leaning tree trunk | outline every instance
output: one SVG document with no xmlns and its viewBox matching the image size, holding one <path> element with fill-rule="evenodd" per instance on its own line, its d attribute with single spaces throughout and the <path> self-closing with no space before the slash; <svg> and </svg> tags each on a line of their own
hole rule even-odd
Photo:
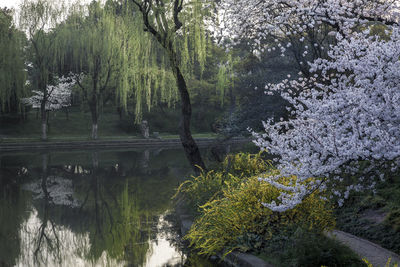
<svg viewBox="0 0 400 267">
<path fill-rule="evenodd" d="M 200 151 L 195 141 L 192 136 L 190 126 L 192 110 L 190 98 L 187 88 L 186 82 L 180 69 L 177 63 L 177 59 L 176 55 L 172 49 L 168 49 L 171 65 L 175 76 L 178 89 L 180 94 L 181 104 L 181 118 L 179 127 L 179 131 L 180 139 L 184 149 L 186 156 L 195 172 L 199 173 L 199 168 L 206 171 L 206 167 L 202 159 Z"/>
</svg>

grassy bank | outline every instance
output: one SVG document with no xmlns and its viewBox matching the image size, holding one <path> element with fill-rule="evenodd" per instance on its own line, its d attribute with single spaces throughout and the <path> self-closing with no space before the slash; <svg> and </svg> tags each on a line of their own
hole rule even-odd
<svg viewBox="0 0 400 267">
<path fill-rule="evenodd" d="M 49 112 L 48 135 L 49 141 L 75 141 L 90 140 L 91 129 L 92 125 L 90 112 L 81 110 L 80 106 L 74 106 L 67 109 Z M 0 117 L 0 138 L 4 142 L 11 142 L 15 141 L 22 142 L 27 141 L 27 142 L 39 140 L 41 135 L 41 124 L 40 115 L 36 110 L 32 110 L 26 113 L 26 118 L 22 119 L 20 115 L 12 115 L 8 114 Z M 141 138 L 140 126 L 134 122 L 134 116 L 125 113 L 119 114 L 116 108 L 112 106 L 103 107 L 98 123 L 98 134 L 100 140 Z M 179 113 L 175 110 L 168 109 L 161 112 L 156 110 L 150 113 L 145 113 L 144 118 L 149 122 L 150 135 L 154 132 L 158 132 L 161 138 L 179 138 L 178 133 L 178 126 L 180 118 Z M 192 129 L 194 136 L 198 138 L 209 137 L 216 137 L 216 134 L 212 132 L 212 123 L 215 117 L 211 112 L 200 116 L 195 110 L 192 122 Z"/>
<path fill-rule="evenodd" d="M 52 136 L 48 138 L 47 142 L 61 142 L 82 141 L 90 141 L 92 137 L 88 136 L 77 136 L 60 135 L 56 136 Z M 38 142 L 42 140 L 38 136 L 32 137 L 12 137 L 4 136 L 0 138 L 0 143 L 13 143 L 17 142 L 20 143 L 27 142 L 25 143 L 32 142 Z M 100 142 L 103 141 L 133 140 L 140 140 L 144 138 L 140 135 L 126 136 L 117 136 L 113 135 L 109 136 L 101 136 L 96 140 Z M 214 133 L 197 133 L 192 135 L 195 139 L 200 138 L 216 138 L 221 137 Z M 163 134 L 162 133 L 158 135 L 162 140 L 179 139 L 179 135 L 167 134 L 169 133 Z"/>
</svg>

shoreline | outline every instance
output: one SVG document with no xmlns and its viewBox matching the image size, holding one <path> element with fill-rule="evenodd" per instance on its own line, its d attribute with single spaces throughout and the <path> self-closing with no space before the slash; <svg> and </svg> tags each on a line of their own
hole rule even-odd
<svg viewBox="0 0 400 267">
<path fill-rule="evenodd" d="M 12 142 L 0 143 L 0 152 L 28 150 L 45 150 L 52 149 L 50 150 L 69 149 L 77 149 L 116 148 L 140 148 L 163 147 L 172 147 L 181 146 L 181 142 L 179 138 L 169 138 L 167 139 L 153 138 L 143 139 L 99 140 L 75 141 L 44 141 L 22 142 Z M 214 138 L 194 138 L 199 146 L 206 146 L 214 143 L 218 144 L 222 143 L 227 144 L 252 143 L 250 138 L 238 138 L 233 138 L 228 139 Z"/>
</svg>

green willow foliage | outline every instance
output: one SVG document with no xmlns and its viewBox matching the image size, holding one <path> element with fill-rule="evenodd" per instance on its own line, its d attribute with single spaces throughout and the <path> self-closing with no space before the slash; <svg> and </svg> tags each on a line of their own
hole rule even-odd
<svg viewBox="0 0 400 267">
<path fill-rule="evenodd" d="M 166 60 L 161 54 L 161 50 L 154 41 L 143 30 L 140 16 L 132 15 L 132 6 L 122 6 L 115 2 L 109 0 L 103 7 L 97 2 L 93 2 L 89 5 L 77 5 L 71 11 L 66 22 L 59 26 L 59 42 L 64 45 L 64 58 L 60 57 L 62 66 L 71 71 L 78 74 L 84 74 L 86 78 L 83 83 L 92 90 L 98 90 L 99 100 L 106 98 L 112 95 L 117 103 L 126 110 L 129 97 L 133 97 L 135 101 L 136 122 L 141 121 L 142 111 L 145 105 L 149 109 L 160 101 L 165 102 L 170 105 L 174 103 L 178 97 L 172 74 L 166 67 Z M 96 78 L 99 88 L 93 85 Z M 89 91 L 88 95 L 94 93 Z"/>
<path fill-rule="evenodd" d="M 57 59 L 63 56 L 64 48 L 58 40 L 58 32 L 53 29 L 64 19 L 66 12 L 66 8 L 63 1 L 39 0 L 24 0 L 20 6 L 19 21 L 19 27 L 26 33 L 28 40 L 28 44 L 26 48 L 27 60 L 30 69 L 29 73 L 30 89 L 44 92 L 44 102 L 47 98 L 47 85 L 51 84 L 56 75 L 59 68 Z"/>
<path fill-rule="evenodd" d="M 39 82 L 34 83 L 36 88 L 47 84 L 52 71 L 59 75 L 66 74 L 70 71 L 83 77 L 82 82 L 85 88 L 89 88 L 86 93 L 88 99 L 93 89 L 99 104 L 108 99 L 114 99 L 116 103 L 126 110 L 128 101 L 132 99 L 135 105 L 135 122 L 140 122 L 142 118 L 142 113 L 144 109 L 150 110 L 152 106 L 161 102 L 172 106 L 179 100 L 179 96 L 174 75 L 169 64 L 170 59 L 162 46 L 155 40 L 153 35 L 143 31 L 143 23 L 141 15 L 136 6 L 130 1 L 121 2 L 109 0 L 102 4 L 98 2 L 93 2 L 88 5 L 75 4 L 68 11 L 61 3 L 59 13 L 52 11 L 49 0 L 35 0 L 36 5 L 22 14 L 26 21 L 38 22 L 24 28 L 33 33 L 30 39 L 38 43 L 41 51 L 47 51 L 42 56 L 46 61 L 40 66 L 39 62 L 35 64 Z M 165 5 L 161 8 L 154 10 L 154 14 L 158 12 L 165 15 L 162 23 L 156 15 L 150 16 L 157 29 L 161 27 L 168 32 L 168 38 L 172 41 L 174 48 L 178 55 L 178 63 L 186 79 L 194 77 L 196 73 L 202 75 L 205 69 L 207 50 L 212 44 L 207 29 L 206 22 L 211 13 L 212 2 L 196 0 L 186 1 L 183 9 L 179 14 L 179 18 L 183 25 L 178 31 L 174 31 L 172 14 L 173 6 L 171 1 L 164 0 Z M 53 23 L 48 28 L 41 26 L 42 16 Z M 39 20 L 32 19 L 34 13 L 41 15 Z"/>
<path fill-rule="evenodd" d="M 163 42 L 172 42 L 174 51 L 176 51 L 178 59 L 178 66 L 186 79 L 194 76 L 195 71 L 200 72 L 200 77 L 204 71 L 207 54 L 207 48 L 211 39 L 207 37 L 206 24 L 206 18 L 211 14 L 208 9 L 212 6 L 212 2 L 195 0 L 184 2 L 183 9 L 179 14 L 179 20 L 183 23 L 179 30 L 175 30 L 175 23 L 173 17 L 173 1 L 168 0 L 164 0 L 156 5 L 152 5 L 149 15 L 149 21 L 152 26 L 159 33 L 165 33 L 167 37 Z M 143 23 L 141 15 L 136 6 L 133 6 L 134 22 L 130 26 L 135 32 L 135 39 L 145 45 L 138 44 L 135 49 L 136 65 L 137 69 L 132 71 L 136 74 L 134 79 L 136 100 L 136 110 L 137 118 L 141 108 L 141 100 L 144 96 L 149 110 L 151 105 L 159 100 L 166 102 L 170 105 L 177 101 L 179 97 L 176 86 L 176 81 L 169 63 L 170 59 L 165 50 L 152 34 L 147 32 L 143 32 Z M 153 92 L 148 88 L 153 84 Z M 143 1 L 134 1 L 140 4 Z M 150 98 L 154 95 L 154 99 Z"/>
<path fill-rule="evenodd" d="M 234 86 L 234 77 L 235 79 L 234 70 L 234 64 L 238 62 L 233 59 L 231 54 L 228 54 L 226 63 L 219 66 L 219 70 L 217 76 L 217 85 L 216 89 L 219 94 L 220 101 L 223 106 L 227 87 L 229 87 L 233 88 Z"/>
<path fill-rule="evenodd" d="M 19 99 L 26 95 L 25 89 L 26 73 L 24 63 L 24 54 L 23 50 L 26 40 L 25 35 L 14 27 L 12 20 L 12 14 L 10 10 L 4 9 L 0 9 L 0 106 L 2 111 L 9 111 L 13 109 L 19 108 Z"/>
<path fill-rule="evenodd" d="M 97 117 L 98 107 L 104 100 L 112 95 L 117 82 L 114 74 L 118 71 L 120 47 L 121 47 L 118 29 L 118 25 L 119 21 L 109 12 L 105 11 L 98 2 L 93 2 L 87 6 L 77 5 L 72 9 L 65 23 L 60 24 L 55 30 L 58 36 L 57 41 L 63 48 L 63 54 L 58 59 L 65 72 L 72 72 L 80 76 L 80 85 L 83 99 L 88 102 Z"/>
</svg>

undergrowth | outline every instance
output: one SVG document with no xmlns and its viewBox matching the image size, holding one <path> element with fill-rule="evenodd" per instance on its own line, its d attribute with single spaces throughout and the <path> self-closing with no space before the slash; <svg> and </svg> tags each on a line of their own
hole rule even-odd
<svg viewBox="0 0 400 267">
<path fill-rule="evenodd" d="M 399 177 L 393 177 L 394 179 L 382 183 L 378 185 L 376 194 L 365 192 L 356 193 L 350 196 L 343 207 L 339 208 L 334 212 L 337 219 L 337 226 L 339 229 L 369 240 L 382 246 L 396 253 L 400 253 L 400 181 Z"/>
</svg>

